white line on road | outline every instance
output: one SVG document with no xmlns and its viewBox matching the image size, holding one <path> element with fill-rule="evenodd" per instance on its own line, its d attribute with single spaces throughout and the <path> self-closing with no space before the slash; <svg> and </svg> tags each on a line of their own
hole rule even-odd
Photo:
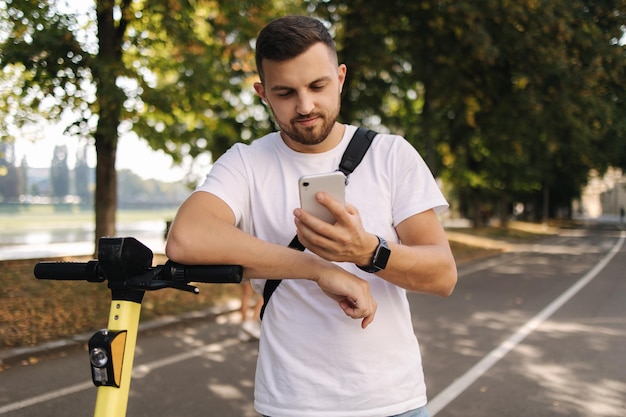
<svg viewBox="0 0 626 417">
<path fill-rule="evenodd" d="M 18 402 L 10 403 L 4 406 L 0 407 L 0 414 L 6 414 L 13 411 L 19 410 L 44 402 L 75 393 L 94 387 L 93 382 L 86 382 L 67 387 L 23 400 Z"/>
<path fill-rule="evenodd" d="M 226 339 L 220 342 L 202 346 L 194 350 L 144 364 L 138 366 L 133 369 L 133 373 L 138 372 L 139 377 L 149 371 L 186 360 L 203 354 L 223 351 L 229 347 L 241 342 L 237 339 Z M 95 388 L 93 383 L 89 381 L 49 392 L 23 400 L 11 403 L 0 407 L 0 415 L 19 410 L 35 405 L 92 388 Z"/>
<path fill-rule="evenodd" d="M 620 250 L 625 240 L 625 235 L 624 232 L 608 254 L 586 274 L 517 331 L 508 338 L 459 378 L 437 395 L 427 406 L 431 417 L 433 417 L 463 392 L 494 365 L 568 301 L 585 286 L 595 278 Z"/>
</svg>

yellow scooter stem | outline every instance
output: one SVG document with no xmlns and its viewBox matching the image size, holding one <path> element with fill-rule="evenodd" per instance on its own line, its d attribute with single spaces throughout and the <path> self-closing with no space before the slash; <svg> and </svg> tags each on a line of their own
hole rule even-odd
<svg viewBox="0 0 626 417">
<path fill-rule="evenodd" d="M 135 350 L 137 338 L 141 306 L 140 302 L 113 300 L 111 304 L 108 326 L 108 330 L 113 331 L 126 331 L 125 343 L 112 350 L 114 363 L 121 364 L 121 378 L 119 378 L 119 387 L 107 386 L 99 386 L 98 390 L 95 408 L 94 417 L 125 417 L 128 402 Z"/>
</svg>

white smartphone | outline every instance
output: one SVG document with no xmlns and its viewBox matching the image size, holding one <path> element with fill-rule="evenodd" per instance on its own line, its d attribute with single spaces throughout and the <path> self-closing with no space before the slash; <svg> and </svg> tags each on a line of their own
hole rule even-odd
<svg viewBox="0 0 626 417">
<path fill-rule="evenodd" d="M 325 192 L 343 205 L 345 202 L 345 175 L 339 171 L 329 173 L 309 175 L 299 178 L 299 188 L 301 208 L 319 218 L 331 224 L 336 221 L 333 215 L 315 199 L 315 195 L 319 192 Z"/>
</svg>

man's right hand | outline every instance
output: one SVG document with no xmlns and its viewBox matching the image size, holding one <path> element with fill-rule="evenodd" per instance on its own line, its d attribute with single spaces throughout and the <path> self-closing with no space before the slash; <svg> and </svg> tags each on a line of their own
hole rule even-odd
<svg viewBox="0 0 626 417">
<path fill-rule="evenodd" d="M 377 304 L 370 291 L 370 286 L 368 282 L 351 274 L 334 264 L 329 264 L 333 266 L 329 269 L 324 269 L 320 276 L 316 281 L 318 285 L 326 295 L 337 302 L 346 315 L 354 319 L 362 319 L 361 327 L 364 329 L 373 322 L 377 308 Z"/>
</svg>

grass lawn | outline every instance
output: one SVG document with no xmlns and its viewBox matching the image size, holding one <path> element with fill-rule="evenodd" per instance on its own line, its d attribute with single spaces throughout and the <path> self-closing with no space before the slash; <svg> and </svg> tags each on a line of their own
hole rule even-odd
<svg viewBox="0 0 626 417">
<path fill-rule="evenodd" d="M 80 225 L 95 227 L 95 214 L 91 208 L 87 209 L 82 209 L 77 206 L 59 210 L 50 205 L 32 205 L 24 209 L 17 211 L 0 211 L 0 233 L 19 230 L 50 229 L 73 227 Z M 164 221 L 173 219 L 177 209 L 175 208 L 166 208 L 168 209 L 140 210 L 118 210 L 117 215 L 117 224 L 122 223 L 144 221 Z"/>
</svg>

